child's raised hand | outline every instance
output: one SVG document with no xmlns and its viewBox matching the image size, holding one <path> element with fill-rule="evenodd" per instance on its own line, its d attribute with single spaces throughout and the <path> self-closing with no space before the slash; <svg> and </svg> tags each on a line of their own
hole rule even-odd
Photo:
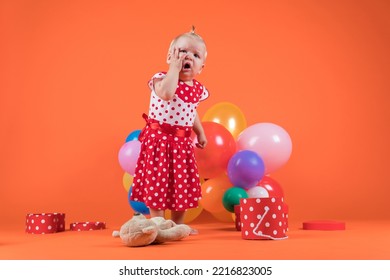
<svg viewBox="0 0 390 280">
<path fill-rule="evenodd" d="M 185 54 L 180 52 L 180 49 L 176 48 L 174 48 L 170 56 L 170 68 L 173 68 L 174 70 L 181 71 L 181 70 L 183 66 L 183 62 L 185 58 Z"/>
</svg>

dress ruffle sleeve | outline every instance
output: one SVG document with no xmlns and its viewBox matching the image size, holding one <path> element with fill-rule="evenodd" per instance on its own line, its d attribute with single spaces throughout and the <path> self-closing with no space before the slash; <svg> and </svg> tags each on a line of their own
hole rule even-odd
<svg viewBox="0 0 390 280">
<path fill-rule="evenodd" d="M 165 72 L 159 72 L 155 74 L 154 74 L 150 80 L 148 81 L 148 85 L 150 89 L 150 90 L 154 91 L 154 80 L 157 79 L 161 79 L 165 78 L 166 74 Z"/>
<path fill-rule="evenodd" d="M 203 86 L 203 91 L 199 97 L 199 101 L 202 101 L 208 98 L 209 96 L 209 92 L 206 88 L 206 87 Z"/>
</svg>

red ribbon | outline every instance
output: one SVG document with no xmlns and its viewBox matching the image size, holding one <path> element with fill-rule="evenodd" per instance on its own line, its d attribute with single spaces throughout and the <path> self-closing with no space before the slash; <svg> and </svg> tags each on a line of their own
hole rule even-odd
<svg viewBox="0 0 390 280">
<path fill-rule="evenodd" d="M 158 130 L 164 133 L 175 136 L 180 137 L 190 137 L 191 135 L 191 130 L 188 130 L 177 128 L 168 124 L 162 124 L 161 126 L 157 120 L 149 119 L 147 115 L 145 113 L 141 116 L 146 120 L 146 125 L 142 130 L 138 138 L 141 142 L 144 140 L 146 127 L 149 127 L 154 130 Z"/>
</svg>

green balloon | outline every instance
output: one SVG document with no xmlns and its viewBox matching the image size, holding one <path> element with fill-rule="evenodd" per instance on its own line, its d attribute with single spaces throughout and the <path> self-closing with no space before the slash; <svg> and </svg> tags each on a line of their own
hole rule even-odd
<svg viewBox="0 0 390 280">
<path fill-rule="evenodd" d="M 224 194 L 222 200 L 223 205 L 226 210 L 232 213 L 234 213 L 234 207 L 235 205 L 239 205 L 240 201 L 240 199 L 244 198 L 248 198 L 248 194 L 247 193 L 243 188 L 237 187 L 230 187 Z"/>
</svg>

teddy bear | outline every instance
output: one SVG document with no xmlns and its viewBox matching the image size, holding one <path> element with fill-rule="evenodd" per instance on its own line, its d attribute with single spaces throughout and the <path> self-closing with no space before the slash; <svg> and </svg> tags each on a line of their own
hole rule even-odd
<svg viewBox="0 0 390 280">
<path fill-rule="evenodd" d="M 171 220 L 167 220 L 161 217 L 155 217 L 148 219 L 142 214 L 136 212 L 133 217 L 121 226 L 120 231 L 114 231 L 112 235 L 115 237 L 120 237 L 126 246 L 134 247 L 145 246 L 151 244 L 157 244 L 172 241 L 180 240 L 196 233 L 192 228 L 184 224 L 176 224 Z"/>
</svg>

